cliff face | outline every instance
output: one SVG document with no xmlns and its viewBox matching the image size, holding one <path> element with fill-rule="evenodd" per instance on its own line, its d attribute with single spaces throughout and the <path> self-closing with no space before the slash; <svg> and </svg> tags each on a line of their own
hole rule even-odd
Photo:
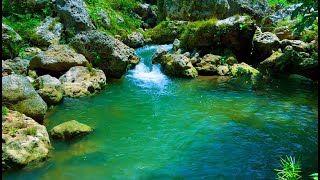
<svg viewBox="0 0 320 180">
<path fill-rule="evenodd" d="M 220 19 L 237 14 L 241 13 L 245 13 L 257 18 L 259 18 L 269 13 L 270 12 L 270 8 L 266 0 L 255 1 L 257 0 L 187 0 L 158 0 L 158 6 L 160 14 L 159 18 L 163 20 L 166 16 L 174 20 L 198 20 L 207 19 L 212 17 L 216 17 Z"/>
</svg>

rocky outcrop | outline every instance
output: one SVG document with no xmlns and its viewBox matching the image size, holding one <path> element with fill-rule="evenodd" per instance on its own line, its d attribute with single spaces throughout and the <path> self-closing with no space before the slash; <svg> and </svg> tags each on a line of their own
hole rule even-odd
<svg viewBox="0 0 320 180">
<path fill-rule="evenodd" d="M 102 9 L 97 13 L 97 14 L 102 22 L 102 24 L 105 29 L 109 29 L 111 26 L 111 20 L 109 15 L 108 12 Z"/>
<path fill-rule="evenodd" d="M 58 79 L 61 81 L 65 96 L 72 97 L 76 97 L 85 96 L 99 92 L 106 84 L 106 79 L 105 75 L 102 70 L 98 70 L 93 68 L 79 66 L 73 67 Z"/>
<path fill-rule="evenodd" d="M 31 118 L 24 115 L 18 112 L 7 109 L 6 115 L 2 115 L 2 170 L 16 169 L 20 168 L 40 162 L 48 158 L 51 146 L 48 134 L 45 126 L 39 124 Z"/>
<path fill-rule="evenodd" d="M 14 74 L 13 70 L 11 68 L 8 64 L 4 63 L 5 61 L 2 60 L 2 77 L 7 76 L 11 74 Z"/>
<path fill-rule="evenodd" d="M 199 75 L 216 75 L 218 73 L 217 70 L 218 66 L 222 63 L 220 61 L 222 57 L 217 55 L 208 54 L 204 56 L 199 63 L 196 64 L 196 70 L 198 71 Z"/>
<path fill-rule="evenodd" d="M 180 38 L 181 42 L 181 47 L 192 52 L 195 48 L 203 53 L 201 54 L 207 54 L 214 50 L 222 52 L 226 49 L 230 49 L 236 55 L 237 59 L 241 59 L 242 61 L 246 61 L 250 55 L 252 48 L 252 39 L 255 32 L 256 28 L 253 22 L 250 17 L 246 16 L 233 16 L 226 19 L 215 22 L 210 20 L 202 23 L 196 28 L 190 28 L 186 30 Z"/>
<path fill-rule="evenodd" d="M 274 34 L 270 32 L 263 32 L 262 34 L 261 30 L 258 29 L 255 34 L 253 38 L 253 57 L 255 60 L 255 62 L 260 62 L 265 59 L 269 57 L 272 53 L 273 51 L 277 50 L 280 46 L 280 41 L 278 37 Z"/>
<path fill-rule="evenodd" d="M 40 122 L 42 121 L 45 115 L 47 108 L 46 104 L 38 94 L 33 87 L 29 80 L 25 77 L 20 75 L 13 74 L 8 76 L 2 77 L 2 104 L 10 109 L 18 111 Z"/>
<path fill-rule="evenodd" d="M 34 31 L 34 35 L 31 39 L 32 43 L 41 47 L 42 46 L 46 47 L 50 45 L 51 44 L 58 44 L 59 41 L 61 37 L 62 29 L 63 31 L 63 26 L 58 20 L 58 18 L 46 17 L 44 21 L 42 22 L 40 26 L 37 27 Z"/>
<path fill-rule="evenodd" d="M 282 40 L 286 39 L 293 40 L 298 38 L 298 36 L 297 36 L 293 33 L 292 28 L 291 28 L 288 26 L 278 26 L 280 27 L 276 27 L 273 31 L 277 37 L 281 40 Z"/>
<path fill-rule="evenodd" d="M 19 74 L 25 76 L 27 75 L 29 65 L 30 61 L 23 59 L 19 57 L 16 57 L 16 58 L 12 60 L 11 59 L 5 60 L 7 61 L 2 61 L 2 65 L 3 67 L 7 67 L 12 70 L 12 73 L 17 74 Z"/>
<path fill-rule="evenodd" d="M 145 23 L 144 27 L 146 28 L 153 27 L 155 26 L 157 21 L 157 17 L 156 6 L 152 6 L 152 5 L 146 3 L 142 4 L 143 3 L 138 3 L 138 5 L 134 10 L 135 13 L 139 15 L 144 22 Z"/>
<path fill-rule="evenodd" d="M 158 62 L 160 62 L 162 68 L 164 73 L 170 76 L 176 77 L 193 78 L 197 77 L 198 76 L 198 72 L 197 71 L 192 64 L 189 58 L 181 54 L 166 54 L 162 56 L 161 57 Z"/>
<path fill-rule="evenodd" d="M 237 14 L 241 13 L 245 13 L 252 16 L 256 18 L 260 18 L 271 12 L 267 1 L 265 0 L 255 1 L 257 0 L 217 0 L 213 1 L 203 0 L 191 0 L 187 1 L 183 0 L 158 0 L 158 6 L 160 14 L 160 18 L 163 19 L 166 17 L 176 20 L 199 20 L 208 19 L 212 17 L 225 18 Z"/>
<path fill-rule="evenodd" d="M 69 121 L 56 126 L 51 130 L 50 129 L 50 134 L 53 138 L 58 139 L 67 140 L 71 139 L 88 134 L 92 132 L 94 130 L 91 127 L 84 124 L 78 122 L 74 120 L 70 121 Z"/>
<path fill-rule="evenodd" d="M 278 51 L 273 53 L 270 57 L 263 61 L 259 64 L 259 70 L 272 76 L 275 76 L 279 74 L 297 74 L 305 76 L 312 79 L 318 79 L 317 71 L 318 65 L 318 58 L 317 56 L 313 56 L 308 53 L 295 51 L 293 47 L 291 46 L 287 46 L 282 53 Z"/>
<path fill-rule="evenodd" d="M 127 71 L 129 63 L 136 64 L 139 59 L 134 50 L 124 44 L 120 41 L 102 32 L 98 31 L 85 31 L 87 32 L 82 32 L 76 35 L 72 40 L 70 44 L 80 53 L 82 54 L 90 61 L 96 66 L 103 70 L 106 76 L 114 78 L 120 78 Z"/>
<path fill-rule="evenodd" d="M 134 32 L 128 35 L 127 36 L 124 42 L 124 43 L 130 47 L 135 48 L 141 47 L 145 45 L 146 43 L 146 41 L 142 33 L 138 32 Z"/>
<path fill-rule="evenodd" d="M 86 58 L 81 54 L 76 53 L 74 50 L 67 45 L 50 45 L 48 50 L 47 51 L 43 51 L 39 53 L 34 57 L 32 59 L 30 63 L 30 69 L 35 70 L 44 70 L 47 74 L 53 72 L 65 72 L 74 66 L 85 66 L 88 62 Z"/>
<path fill-rule="evenodd" d="M 82 0 L 55 0 L 56 8 L 57 13 L 61 20 L 64 26 L 68 29 L 68 28 L 72 29 L 76 31 L 83 31 L 95 29 L 94 25 L 93 25 L 88 13 L 88 10 L 85 8 L 84 3 Z"/>
<path fill-rule="evenodd" d="M 45 75 L 38 77 L 34 82 L 34 87 L 45 102 L 49 105 L 53 105 L 59 103 L 63 98 L 64 93 L 61 82 L 56 78 L 53 77 L 49 75 Z"/>
<path fill-rule="evenodd" d="M 300 40 L 291 40 L 285 39 L 281 41 L 281 49 L 283 50 L 288 46 L 292 46 L 293 50 L 294 50 L 298 52 L 310 52 L 310 48 L 311 49 L 309 44 L 304 42 Z"/>
<path fill-rule="evenodd" d="M 153 64 L 157 63 L 161 63 L 163 55 L 167 54 L 167 51 L 164 46 L 159 46 L 156 51 L 154 55 L 152 57 L 152 62 Z"/>
<path fill-rule="evenodd" d="M 2 23 L 2 59 L 12 59 L 18 56 L 20 48 L 22 44 L 22 39 L 19 34 L 14 31 L 11 27 Z"/>
</svg>

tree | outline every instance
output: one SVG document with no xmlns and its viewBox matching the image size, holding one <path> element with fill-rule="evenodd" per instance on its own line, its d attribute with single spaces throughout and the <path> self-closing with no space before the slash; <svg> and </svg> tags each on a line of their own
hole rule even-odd
<svg viewBox="0 0 320 180">
<path fill-rule="evenodd" d="M 295 27 L 294 25 L 294 29 L 295 33 L 300 34 L 304 29 L 309 27 L 314 23 L 318 16 L 318 0 L 304 0 L 304 1 L 301 6 L 298 7 L 292 12 L 291 19 L 293 19 L 297 17 L 299 17 L 299 21 Z M 317 31 L 318 31 L 317 27 L 316 30 Z"/>
</svg>

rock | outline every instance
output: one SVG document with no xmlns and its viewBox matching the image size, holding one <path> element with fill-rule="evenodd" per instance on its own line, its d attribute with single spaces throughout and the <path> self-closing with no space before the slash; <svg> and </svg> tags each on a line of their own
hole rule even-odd
<svg viewBox="0 0 320 180">
<path fill-rule="evenodd" d="M 277 37 L 281 40 L 287 39 L 292 40 L 299 38 L 293 33 L 291 28 L 288 27 L 290 26 L 278 26 L 280 27 L 276 27 L 273 31 Z"/>
<path fill-rule="evenodd" d="M 11 74 L 14 74 L 14 72 L 9 65 L 5 63 L 6 62 L 2 60 L 2 77 L 7 76 Z"/>
<path fill-rule="evenodd" d="M 68 29 L 68 28 L 72 29 L 76 31 L 82 31 L 91 30 L 95 29 L 94 25 L 93 25 L 88 13 L 88 10 L 85 8 L 84 3 L 82 0 L 55 0 L 57 14 L 60 18 L 64 26 Z"/>
<path fill-rule="evenodd" d="M 280 41 L 278 37 L 274 34 L 270 32 L 265 32 L 261 33 L 258 31 L 257 31 L 254 36 L 253 39 L 253 56 L 256 62 L 260 62 L 269 57 L 272 53 L 272 51 L 277 50 L 280 46 Z"/>
<path fill-rule="evenodd" d="M 76 137 L 82 136 L 91 133 L 93 130 L 93 128 L 84 124 L 78 122 L 74 120 L 70 121 L 69 121 L 56 126 L 52 129 L 50 130 L 50 134 L 53 138 L 58 139 L 66 140 L 73 139 Z"/>
<path fill-rule="evenodd" d="M 20 75 L 12 74 L 11 75 L 2 77 L 2 104 L 10 109 L 18 111 L 34 119 L 39 122 L 41 122 L 45 115 L 47 108 L 46 104 L 35 90 L 30 82 L 26 77 Z"/>
<path fill-rule="evenodd" d="M 167 54 L 167 51 L 164 46 L 159 46 L 156 51 L 154 55 L 152 57 L 152 62 L 153 64 L 160 63 L 161 63 L 163 55 Z"/>
<path fill-rule="evenodd" d="M 175 39 L 173 43 L 173 50 L 176 51 L 179 49 L 180 44 L 180 40 L 176 39 Z"/>
<path fill-rule="evenodd" d="M 243 62 L 239 64 L 235 64 L 231 66 L 230 71 L 231 69 L 231 74 L 233 77 L 248 76 L 254 77 L 258 75 L 260 72 L 258 70 Z"/>
<path fill-rule="evenodd" d="M 199 53 L 195 53 L 194 55 L 190 60 L 193 66 L 194 64 L 194 66 L 201 61 L 201 59 Z"/>
<path fill-rule="evenodd" d="M 182 0 L 158 0 L 158 6 L 160 15 L 160 19 L 165 19 L 163 18 L 168 17 L 173 20 L 191 20 L 191 21 L 207 19 L 214 17 L 219 18 L 219 19 L 228 17 L 236 14 L 245 13 L 252 16 L 256 18 L 260 18 L 264 16 L 270 12 L 270 8 L 266 0 L 254 1 L 256 0 L 218 0 L 214 1 L 202 0 L 192 0 L 188 1 Z"/>
<path fill-rule="evenodd" d="M 309 85 L 313 84 L 313 80 L 310 79 L 300 75 L 296 74 L 291 74 L 288 76 L 288 80 L 289 80 L 296 83 L 300 84 Z"/>
<path fill-rule="evenodd" d="M 18 56 L 20 48 L 22 45 L 22 39 L 19 34 L 14 31 L 11 27 L 2 23 L 2 59 L 12 59 Z"/>
<path fill-rule="evenodd" d="M 102 32 L 98 31 L 88 31 L 77 34 L 73 39 L 70 44 L 74 48 L 80 53 L 84 55 L 89 61 L 93 62 L 93 65 L 98 67 L 105 72 L 106 77 L 116 78 L 120 78 L 126 71 L 128 66 L 131 62 L 135 62 L 139 61 L 139 57 L 138 57 L 133 49 L 127 46 L 120 41 Z"/>
<path fill-rule="evenodd" d="M 122 16 L 118 14 L 114 15 L 116 16 L 116 21 L 117 19 L 118 23 L 120 23 L 124 22 L 124 20 Z"/>
<path fill-rule="evenodd" d="M 54 18 L 47 16 L 43 22 L 41 22 L 41 25 L 37 27 L 34 31 L 34 36 L 35 37 L 31 38 L 32 43 L 33 43 L 38 46 L 42 46 L 46 47 L 52 44 L 58 44 L 59 40 L 60 40 L 62 31 L 63 30 L 63 26 L 59 21 L 58 23 L 58 18 Z"/>
<path fill-rule="evenodd" d="M 277 11 L 269 16 L 273 23 L 273 24 L 277 24 L 279 22 L 284 20 L 285 19 L 290 18 L 291 15 L 294 10 L 302 5 L 302 3 L 297 4 L 291 5 L 290 5 L 286 7 L 282 8 L 281 8 Z"/>
<path fill-rule="evenodd" d="M 202 23 L 196 28 L 189 28 L 183 35 L 180 39 L 181 43 L 181 47 L 188 51 L 192 51 L 195 49 L 202 52 L 202 54 L 206 54 L 211 53 L 211 49 L 223 51 L 223 50 L 228 48 L 236 55 L 237 59 L 241 59 L 242 61 L 246 61 L 250 56 L 252 48 L 252 39 L 256 28 L 253 22 L 250 17 L 244 16 L 233 16 L 226 19 L 215 22 L 210 20 Z"/>
<path fill-rule="evenodd" d="M 273 53 L 270 57 L 263 61 L 259 64 L 259 70 L 272 76 L 282 74 L 297 74 L 305 76 L 312 79 L 317 79 L 318 77 L 317 75 L 318 61 L 317 57 L 313 57 L 308 54 L 309 53 L 295 51 L 292 46 L 288 46 L 284 49 L 283 53 L 278 51 Z"/>
<path fill-rule="evenodd" d="M 225 76 L 228 75 L 229 71 L 229 70 L 228 66 L 224 65 L 219 65 L 217 69 L 217 73 L 221 76 Z"/>
<path fill-rule="evenodd" d="M 101 19 L 103 24 L 102 24 L 105 29 L 109 29 L 111 26 L 111 20 L 109 15 L 108 12 L 102 9 L 102 10 L 99 11 L 97 15 L 100 16 L 100 20 Z"/>
<path fill-rule="evenodd" d="M 48 105 L 53 105 L 58 103 L 62 100 L 64 93 L 61 82 L 56 78 L 53 77 L 49 75 L 45 75 L 38 77 L 34 82 L 34 86 L 38 93 L 42 98 Z"/>
<path fill-rule="evenodd" d="M 157 17 L 157 13 L 155 9 L 156 6 L 151 6 L 151 5 L 146 3 L 142 4 L 143 3 L 138 3 L 138 5 L 134 10 L 135 14 L 136 12 L 146 24 L 145 26 L 148 27 L 154 27 L 156 24 Z"/>
<path fill-rule="evenodd" d="M 34 56 L 42 51 L 40 48 L 36 47 L 27 47 L 29 48 L 24 49 L 26 50 L 20 55 L 23 56 L 24 59 L 31 60 Z"/>
<path fill-rule="evenodd" d="M 179 54 L 167 54 L 162 56 L 161 65 L 165 74 L 175 77 L 194 78 L 198 76 L 198 72 L 197 71 L 193 66 L 189 58 L 183 55 Z"/>
<path fill-rule="evenodd" d="M 306 43 L 300 40 L 291 40 L 285 39 L 281 41 L 281 49 L 285 49 L 288 46 L 292 46 L 294 51 L 301 52 L 308 52 L 309 48 L 310 48 L 308 43 Z"/>
<path fill-rule="evenodd" d="M 130 34 L 129 34 L 124 42 L 126 44 L 130 47 L 135 48 L 141 47 L 145 45 L 146 44 L 145 39 L 142 33 L 138 32 L 134 32 Z"/>
<path fill-rule="evenodd" d="M 18 112 L 7 109 L 7 114 L 2 116 L 2 170 L 6 170 L 20 168 L 27 166 L 27 165 L 36 164 L 48 158 L 51 146 L 48 134 L 45 126 L 39 124 L 31 118 L 24 115 Z"/>
<path fill-rule="evenodd" d="M 106 84 L 106 79 L 105 75 L 102 70 L 98 70 L 93 68 L 78 66 L 74 67 L 73 67 L 62 76 L 58 79 L 61 81 L 63 89 L 64 89 L 65 96 L 74 97 L 86 96 L 92 94 L 99 92 Z"/>
<path fill-rule="evenodd" d="M 3 65 L 9 67 L 10 67 L 10 68 L 14 74 L 19 74 L 25 76 L 27 75 L 27 69 L 28 71 L 30 61 L 23 59 L 19 57 L 14 58 L 16 59 L 11 60 L 11 59 L 4 61 L 3 60 Z"/>
<path fill-rule="evenodd" d="M 208 54 L 204 56 L 199 63 L 196 64 L 196 70 L 198 71 L 199 75 L 215 75 L 217 74 L 217 70 L 218 66 L 222 63 L 220 61 L 222 57 L 217 55 L 209 54 Z"/>
<path fill-rule="evenodd" d="M 48 50 L 46 51 L 41 52 L 38 54 L 33 58 L 32 59 L 30 63 L 30 69 L 33 70 L 44 70 L 49 73 L 54 72 L 65 72 L 74 66 L 85 66 L 88 62 L 86 58 L 81 54 L 76 53 L 74 50 L 67 45 L 50 45 Z"/>
</svg>

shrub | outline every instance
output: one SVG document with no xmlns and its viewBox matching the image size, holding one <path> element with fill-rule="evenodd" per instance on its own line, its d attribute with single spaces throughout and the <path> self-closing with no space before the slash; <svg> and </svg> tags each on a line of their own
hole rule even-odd
<svg viewBox="0 0 320 180">
<path fill-rule="evenodd" d="M 298 174 L 301 172 L 301 166 L 300 161 L 296 161 L 294 157 L 288 156 L 287 155 L 285 159 L 283 158 L 280 159 L 282 169 L 275 169 L 276 172 L 277 170 L 277 179 L 282 180 L 296 180 L 301 178 L 302 177 Z"/>
</svg>

